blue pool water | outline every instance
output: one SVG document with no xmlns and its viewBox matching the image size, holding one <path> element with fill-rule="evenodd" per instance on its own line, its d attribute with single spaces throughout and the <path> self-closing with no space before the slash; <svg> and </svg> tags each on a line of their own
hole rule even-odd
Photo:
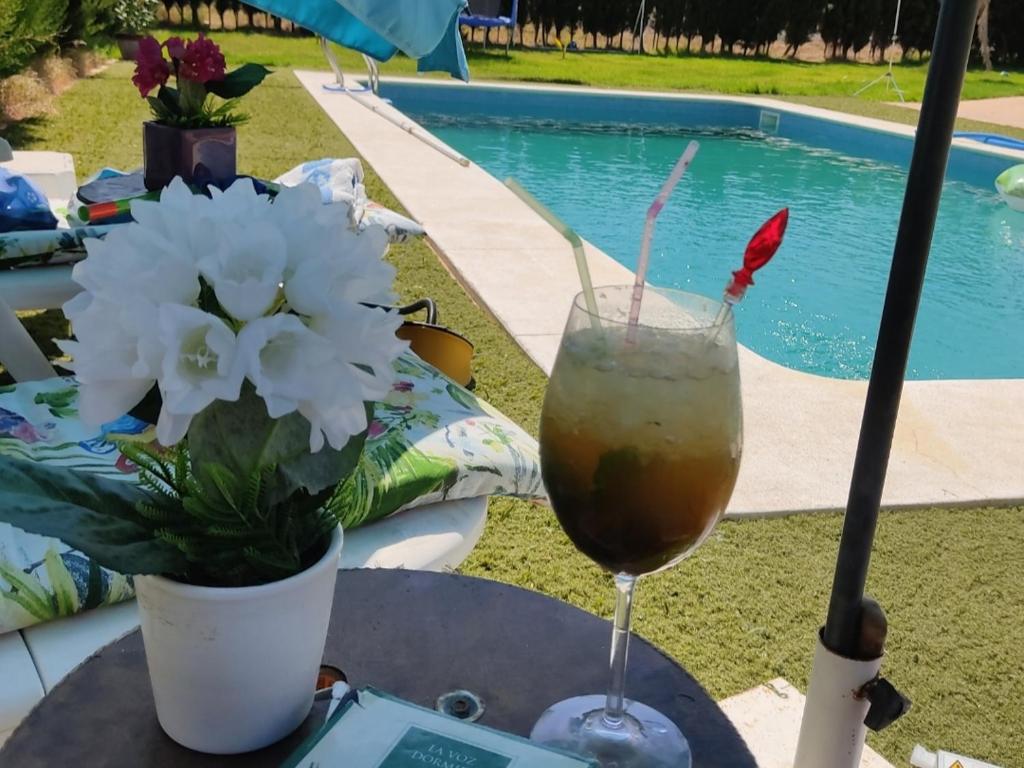
<svg viewBox="0 0 1024 768">
<path fill-rule="evenodd" d="M 763 220 L 785 205 L 791 209 L 785 244 L 771 264 L 761 272 L 738 312 L 739 340 L 762 355 L 793 368 L 837 377 L 862 378 L 868 376 L 905 184 L 905 166 L 893 161 L 904 149 L 876 141 L 881 159 L 870 159 L 780 136 L 768 136 L 750 127 L 705 128 L 611 122 L 572 123 L 547 116 L 499 116 L 475 109 L 439 109 L 420 98 L 394 99 L 430 131 L 501 179 L 513 176 L 582 235 L 628 267 L 634 268 L 646 209 L 687 141 L 694 137 L 702 144 L 697 158 L 659 218 L 648 279 L 657 284 L 718 296 L 731 270 L 738 268 L 745 243 Z M 1024 378 L 1024 215 L 1009 211 L 991 188 L 958 179 L 945 184 L 908 372 L 910 379 Z M 974 180 L 970 158 L 955 156 L 950 171 Z M 975 177 L 989 176 L 987 167 Z"/>
</svg>

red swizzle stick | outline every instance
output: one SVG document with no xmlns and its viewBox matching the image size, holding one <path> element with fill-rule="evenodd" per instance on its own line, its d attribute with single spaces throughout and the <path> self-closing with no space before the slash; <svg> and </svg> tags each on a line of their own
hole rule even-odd
<svg viewBox="0 0 1024 768">
<path fill-rule="evenodd" d="M 758 229 L 746 247 L 742 267 L 732 273 L 733 277 L 726 286 L 723 298 L 723 304 L 713 325 L 718 326 L 723 324 L 731 307 L 742 299 L 748 287 L 754 284 L 753 273 L 769 262 L 781 245 L 788 222 L 789 208 L 784 208 L 769 219 Z"/>
<path fill-rule="evenodd" d="M 789 209 L 785 207 L 765 222 L 752 237 L 745 250 L 742 269 L 732 272 L 733 277 L 725 289 L 724 301 L 728 304 L 734 304 L 743 298 L 747 287 L 754 284 L 753 273 L 769 262 L 781 245 L 788 222 Z"/>
</svg>

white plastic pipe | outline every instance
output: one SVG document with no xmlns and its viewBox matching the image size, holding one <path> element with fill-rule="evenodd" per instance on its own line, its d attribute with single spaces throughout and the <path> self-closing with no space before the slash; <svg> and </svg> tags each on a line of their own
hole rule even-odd
<svg viewBox="0 0 1024 768">
<path fill-rule="evenodd" d="M 823 645 L 819 634 L 793 768 L 859 768 L 866 732 L 864 722 L 869 706 L 867 699 L 858 696 L 857 692 L 877 675 L 880 669 L 882 658 L 866 661 L 853 660 L 834 654 Z"/>
<path fill-rule="evenodd" d="M 19 320 L 13 310 L 0 297 L 0 362 L 4 365 L 15 380 L 19 382 L 47 379 L 57 374 Z"/>
<path fill-rule="evenodd" d="M 53 266 L 28 267 L 0 270 L 0 300 L 4 301 L 12 310 L 24 310 L 59 308 L 83 289 L 72 280 L 72 264 Z"/>
</svg>

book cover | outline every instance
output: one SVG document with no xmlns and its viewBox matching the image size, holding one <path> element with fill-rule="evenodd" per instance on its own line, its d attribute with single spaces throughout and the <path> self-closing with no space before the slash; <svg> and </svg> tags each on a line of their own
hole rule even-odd
<svg viewBox="0 0 1024 768">
<path fill-rule="evenodd" d="M 340 706 L 319 732 L 303 743 L 282 768 L 433 768 L 597 768 L 596 762 L 540 746 L 520 737 L 456 719 L 418 706 L 368 687 L 359 690 L 358 698 Z"/>
</svg>

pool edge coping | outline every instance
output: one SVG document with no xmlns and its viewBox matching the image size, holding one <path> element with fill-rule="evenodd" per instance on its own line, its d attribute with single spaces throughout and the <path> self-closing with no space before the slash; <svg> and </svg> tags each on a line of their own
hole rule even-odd
<svg viewBox="0 0 1024 768">
<path fill-rule="evenodd" d="M 446 88 L 464 88 L 486 90 L 502 90 L 614 96 L 635 99 L 655 99 L 679 101 L 725 102 L 781 111 L 826 121 L 912 139 L 917 135 L 915 126 L 898 122 L 787 101 L 783 97 L 777 98 L 755 95 L 723 94 L 652 90 L 639 90 L 559 84 L 541 84 L 512 81 L 483 80 L 470 82 L 399 76 L 382 76 L 379 82 L 424 86 L 436 86 Z M 990 145 L 964 138 L 954 137 L 952 146 L 967 151 L 1024 162 L 1024 151 Z"/>
</svg>

